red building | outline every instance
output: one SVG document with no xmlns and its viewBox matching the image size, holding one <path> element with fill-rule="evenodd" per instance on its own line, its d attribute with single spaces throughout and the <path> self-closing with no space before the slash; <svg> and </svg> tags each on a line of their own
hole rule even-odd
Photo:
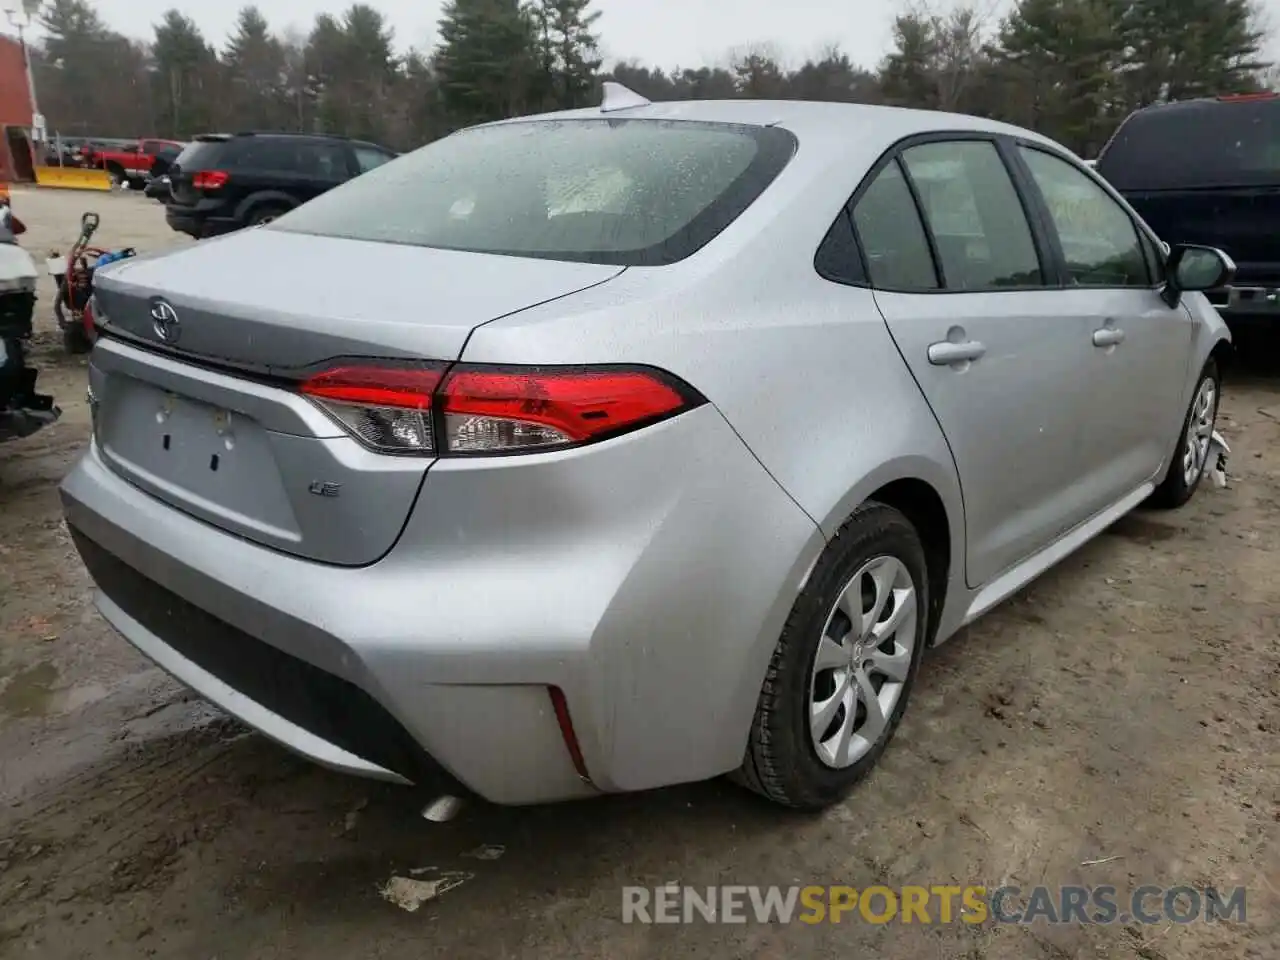
<svg viewBox="0 0 1280 960">
<path fill-rule="evenodd" d="M 0 181 L 27 180 L 33 179 L 31 143 L 30 139 L 33 120 L 28 76 L 22 47 L 16 39 L 0 35 L 0 133 Z"/>
</svg>

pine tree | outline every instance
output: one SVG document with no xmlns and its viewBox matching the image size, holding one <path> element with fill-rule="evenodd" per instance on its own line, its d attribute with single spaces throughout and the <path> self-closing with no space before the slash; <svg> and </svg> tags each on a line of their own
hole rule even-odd
<svg viewBox="0 0 1280 960">
<path fill-rule="evenodd" d="M 175 9 L 169 9 L 155 29 L 155 38 L 152 50 L 157 91 L 157 122 L 159 130 L 176 137 L 187 137 L 211 130 L 215 125 L 215 109 L 218 105 L 218 74 L 220 65 L 214 51 L 209 47 L 195 22 Z"/>
<path fill-rule="evenodd" d="M 32 69 L 41 109 L 48 121 L 50 133 L 64 136 L 94 134 L 136 135 L 155 126 L 149 122 L 149 88 L 144 67 L 145 56 L 141 45 L 109 30 L 87 0 L 52 0 L 42 8 L 37 21 L 45 33 L 43 48 L 31 47 Z M 104 76 L 111 78 L 111 83 L 103 83 Z"/>
<path fill-rule="evenodd" d="M 880 69 L 880 83 L 883 96 L 889 104 L 919 108 L 935 106 L 936 90 L 933 72 L 938 53 L 938 43 L 932 19 L 926 15 L 911 13 L 896 17 L 892 26 L 893 49 L 886 57 Z"/>
<path fill-rule="evenodd" d="M 787 83 L 787 77 L 770 49 L 765 47 L 744 50 L 736 59 L 732 67 L 738 95 L 749 99 L 782 99 Z"/>
<path fill-rule="evenodd" d="M 1000 27 L 997 47 L 991 52 L 1008 98 L 1006 117 L 1012 121 L 1045 132 L 1087 156 L 1103 145 L 1127 107 L 1124 86 L 1126 43 L 1123 27 L 1125 0 L 1021 0 Z"/>
<path fill-rule="evenodd" d="M 442 103 L 453 124 L 464 125 L 518 115 L 525 112 L 533 100 L 540 72 L 536 56 L 537 40 L 533 16 L 516 0 L 448 0 L 439 24 L 440 42 L 434 54 L 434 69 L 440 83 Z"/>
<path fill-rule="evenodd" d="M 589 11 L 591 0 L 538 0 L 530 11 L 537 31 L 539 62 L 545 77 L 542 92 L 549 101 L 549 106 L 567 109 L 584 106 L 597 85 L 597 75 L 602 63 L 598 48 L 600 42 L 592 30 L 600 17 L 600 11 Z"/>
<path fill-rule="evenodd" d="M 339 82 L 342 88 L 345 111 L 341 132 L 346 135 L 377 142 L 387 140 L 387 106 L 394 98 L 398 64 L 393 51 L 393 33 L 381 12 L 364 3 L 356 3 L 348 9 L 343 19 L 343 55 L 341 62 Z"/>
<path fill-rule="evenodd" d="M 879 98 L 876 79 L 870 72 L 857 68 L 847 55 L 837 47 L 829 47 L 819 59 L 807 61 L 797 70 L 787 78 L 787 96 L 798 99 L 837 102 L 876 102 Z"/>
<path fill-rule="evenodd" d="M 1250 91 L 1262 88 L 1266 64 L 1259 58 L 1264 36 L 1249 0 L 1132 0 L 1128 4 L 1123 24 L 1130 51 L 1126 68 L 1134 107 L 1153 102 Z"/>
<path fill-rule="evenodd" d="M 230 109 L 235 118 L 237 129 L 289 129 L 291 113 L 286 90 L 286 70 L 285 51 L 279 39 L 272 35 L 268 22 L 257 6 L 247 6 L 240 11 L 235 29 L 228 41 L 222 60 L 227 69 L 231 98 Z"/>
</svg>

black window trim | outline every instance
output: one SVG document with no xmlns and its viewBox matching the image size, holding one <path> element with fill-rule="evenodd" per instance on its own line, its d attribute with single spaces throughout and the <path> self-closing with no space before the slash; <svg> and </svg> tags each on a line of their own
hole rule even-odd
<svg viewBox="0 0 1280 960">
<path fill-rule="evenodd" d="M 1146 245 L 1152 245 L 1159 255 L 1163 255 L 1162 243 L 1139 217 L 1135 215 L 1121 195 L 1101 176 L 1064 152 L 1041 142 L 1015 137 L 1011 146 L 1014 161 L 1025 179 L 1025 186 L 1035 203 L 1042 211 L 1047 238 L 1052 246 L 1059 267 L 1062 289 L 1104 290 L 1143 290 L 1158 291 L 1164 287 L 1165 281 L 1153 275 Z M 1066 260 L 1056 225 L 1053 220 L 1047 202 L 1021 152 L 1022 149 L 1038 151 L 1064 162 L 1100 187 L 1128 219 L 1135 232 L 1141 250 L 1148 281 L 1146 285 L 1093 284 L 1085 285 L 1073 283 L 1067 273 Z"/>
<path fill-rule="evenodd" d="M 360 167 L 359 160 L 356 151 L 356 143 L 348 141 L 343 144 L 343 150 L 347 171 L 347 180 L 357 177 L 363 172 Z"/>
<path fill-rule="evenodd" d="M 842 209 L 842 214 L 848 217 L 861 263 L 861 281 L 857 282 L 823 275 L 826 279 L 845 285 L 877 290 L 881 292 L 926 295 L 988 294 L 1051 290 L 1064 288 L 1065 267 L 1059 251 L 1052 245 L 1016 166 L 1011 164 L 1010 137 L 995 131 L 965 130 L 936 130 L 913 134 L 894 142 L 872 165 Z M 932 230 L 907 165 L 901 158 L 905 151 L 919 145 L 942 142 L 975 142 L 992 143 L 1012 183 L 1027 222 L 1043 279 L 1042 284 L 994 287 L 979 289 L 956 289 L 945 287 L 945 274 L 940 263 Z M 857 231 L 853 210 L 881 173 L 891 163 L 898 163 L 912 195 L 917 217 L 926 235 L 939 287 L 931 289 L 878 286 L 872 282 L 864 245 Z"/>
<path fill-rule="evenodd" d="M 914 207 L 917 220 L 925 236 L 934 271 L 935 285 L 929 292 L 938 292 L 948 289 L 945 269 L 930 222 L 919 191 L 904 156 L 907 147 L 895 155 L 891 162 L 896 166 L 906 185 Z M 856 204 L 850 207 L 850 219 L 854 229 L 855 245 L 861 251 L 863 247 L 857 228 L 857 221 L 853 214 Z M 890 164 L 886 164 L 883 169 L 887 169 Z"/>
<path fill-rule="evenodd" d="M 1161 258 L 1165 255 L 1163 243 L 1132 210 L 1120 194 L 1100 175 L 1054 145 L 1024 137 L 985 131 L 963 130 L 939 130 L 914 134 L 895 142 L 875 161 L 843 206 L 833 224 L 842 216 L 847 220 L 859 261 L 848 274 L 858 273 L 859 278 L 834 276 L 818 266 L 819 252 L 826 241 L 830 228 L 815 252 L 815 271 L 830 282 L 889 293 L 905 293 L 922 295 L 1019 292 L 1047 290 L 1161 290 L 1167 281 L 1151 274 L 1151 264 L 1147 265 L 1151 287 L 1115 286 L 1082 286 L 1071 282 L 1061 244 L 1047 204 L 1020 152 L 1021 147 L 1038 150 L 1063 160 L 1102 187 L 1105 193 L 1118 203 L 1135 228 Z M 1008 172 L 1027 218 L 1045 281 L 1042 285 L 992 288 L 981 290 L 948 289 L 945 285 L 945 276 L 937 257 L 935 241 L 908 170 L 900 158 L 906 149 L 925 143 L 975 140 L 990 142 L 995 145 Z M 893 162 L 899 163 L 915 202 L 917 217 L 926 235 L 940 287 L 933 289 L 879 287 L 872 282 L 864 245 L 857 232 L 853 209 L 884 169 Z"/>
</svg>

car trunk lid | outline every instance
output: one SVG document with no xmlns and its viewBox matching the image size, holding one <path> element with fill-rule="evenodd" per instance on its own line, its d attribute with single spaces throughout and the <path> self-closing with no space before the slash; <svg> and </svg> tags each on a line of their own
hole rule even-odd
<svg viewBox="0 0 1280 960">
<path fill-rule="evenodd" d="M 295 388 L 300 379 L 341 358 L 376 357 L 411 362 L 457 360 L 472 329 L 486 322 L 610 279 L 621 267 L 494 256 L 344 240 L 255 229 L 156 258 L 138 258 L 104 270 L 95 283 L 104 334 L 90 367 L 97 444 L 111 469 L 153 495 L 219 528 L 291 554 L 340 565 L 372 563 L 394 545 L 432 458 L 387 456 L 368 449 Z"/>
</svg>

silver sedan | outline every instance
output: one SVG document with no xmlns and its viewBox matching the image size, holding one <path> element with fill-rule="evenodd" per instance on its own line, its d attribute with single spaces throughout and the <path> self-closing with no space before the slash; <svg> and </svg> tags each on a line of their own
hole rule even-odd
<svg viewBox="0 0 1280 960">
<path fill-rule="evenodd" d="M 100 337 L 90 359 L 93 441 L 61 488 L 68 524 L 98 588 L 98 608 L 126 639 L 195 690 L 279 742 L 336 770 L 400 781 L 457 783 L 494 803 L 531 803 L 650 788 L 729 773 L 778 803 L 814 809 L 836 802 L 877 762 L 902 718 L 924 654 L 1143 502 L 1176 508 L 1195 493 L 1210 457 L 1228 331 L 1201 292 L 1229 281 L 1232 263 L 1211 247 L 1165 248 L 1119 196 L 1072 154 L 1037 134 L 983 119 L 869 106 L 755 101 L 653 104 L 613 86 L 601 108 L 516 119 L 464 130 L 386 164 L 262 227 L 106 268 L 96 280 Z"/>
</svg>

